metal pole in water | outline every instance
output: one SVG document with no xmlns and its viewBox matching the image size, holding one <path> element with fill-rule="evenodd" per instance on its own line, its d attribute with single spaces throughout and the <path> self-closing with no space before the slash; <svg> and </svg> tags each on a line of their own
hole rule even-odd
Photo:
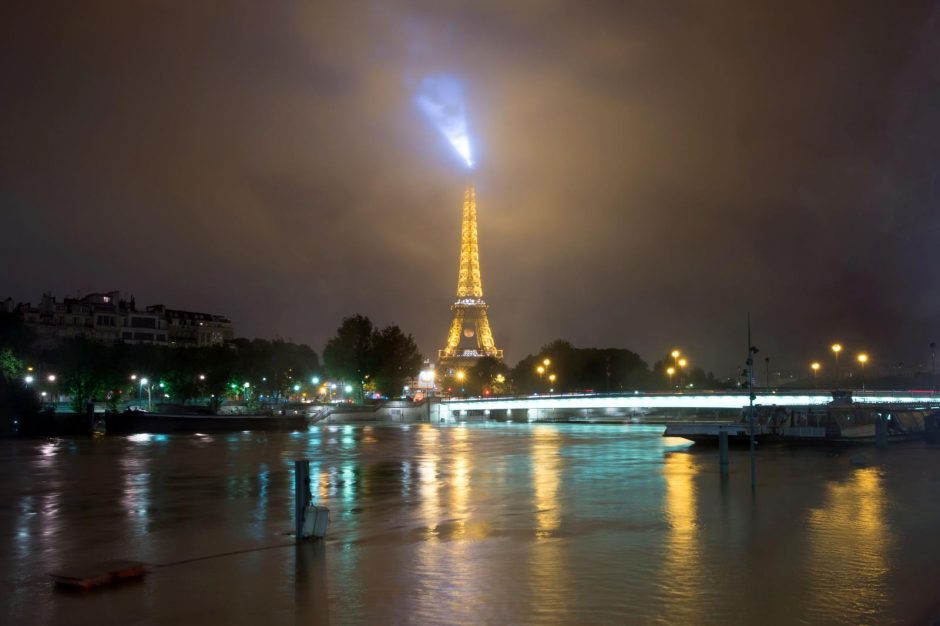
<svg viewBox="0 0 940 626">
<path fill-rule="evenodd" d="M 303 539 L 303 534 L 304 514 L 310 498 L 309 485 L 309 460 L 295 460 L 294 466 L 295 472 L 295 522 L 296 540 L 299 544 Z"/>
<path fill-rule="evenodd" d="M 876 447 L 879 449 L 886 449 L 888 445 L 888 441 L 887 424 L 884 416 L 878 416 L 875 422 L 875 429 Z"/>
<path fill-rule="evenodd" d="M 728 474 L 728 432 L 722 429 L 719 433 L 719 451 L 720 473 L 721 477 L 726 477 Z"/>
<path fill-rule="evenodd" d="M 751 484 L 752 490 L 756 488 L 755 438 L 754 427 L 754 405 L 755 395 L 753 389 L 753 356 L 759 350 L 751 344 L 751 332 L 750 315 L 748 312 L 747 321 L 747 328 L 748 350 L 747 367 L 749 399 L 749 426 L 750 434 L 749 438 L 750 450 L 750 464 Z"/>
</svg>

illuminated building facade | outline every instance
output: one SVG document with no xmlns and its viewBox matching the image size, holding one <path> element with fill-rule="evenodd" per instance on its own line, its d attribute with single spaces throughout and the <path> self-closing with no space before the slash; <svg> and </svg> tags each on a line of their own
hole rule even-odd
<svg viewBox="0 0 940 626">
<path fill-rule="evenodd" d="M 486 356 L 503 359 L 503 351 L 496 348 L 487 314 L 488 307 L 483 298 L 478 242 L 476 196 L 474 187 L 470 183 L 464 194 L 457 293 L 457 299 L 451 308 L 453 315 L 445 347 L 439 351 L 438 358 L 442 368 L 447 369 L 471 366 L 480 358 Z"/>
<path fill-rule="evenodd" d="M 178 346 L 202 346 L 222 344 L 233 339 L 234 333 L 231 321 L 220 315 L 173 310 L 158 304 L 139 311 L 133 297 L 128 300 L 123 299 L 119 291 L 109 291 L 60 300 L 50 294 L 44 294 L 38 306 L 25 303 L 15 304 L 9 297 L 2 302 L 2 310 L 19 317 L 26 326 L 34 332 L 41 347 L 52 347 L 62 340 L 79 336 L 106 343 L 150 344 Z"/>
</svg>

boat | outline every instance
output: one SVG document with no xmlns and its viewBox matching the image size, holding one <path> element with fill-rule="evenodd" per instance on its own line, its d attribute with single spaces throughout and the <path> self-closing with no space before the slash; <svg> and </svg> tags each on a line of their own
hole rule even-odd
<svg viewBox="0 0 940 626">
<path fill-rule="evenodd" d="M 221 415 L 201 413 L 154 413 L 137 410 L 127 410 L 121 413 L 113 412 L 105 415 L 106 428 L 107 434 L 134 434 L 147 433 L 158 434 L 228 432 L 239 431 L 287 431 L 307 429 L 307 416 L 303 413 L 282 415 L 268 414 L 231 414 Z"/>
<path fill-rule="evenodd" d="M 925 425 L 940 419 L 940 404 L 933 403 L 922 406 L 879 404 L 854 402 L 849 392 L 833 392 L 833 401 L 825 405 L 780 406 L 753 406 L 753 428 L 755 440 L 759 443 L 791 443 L 858 444 L 875 443 L 878 424 L 883 422 L 888 442 L 903 441 L 925 438 Z M 694 442 L 716 444 L 721 432 L 727 432 L 730 444 L 749 443 L 751 434 L 751 409 L 745 406 L 738 421 L 731 423 L 697 423 L 671 424 L 666 428 L 663 436 L 684 438 Z"/>
</svg>

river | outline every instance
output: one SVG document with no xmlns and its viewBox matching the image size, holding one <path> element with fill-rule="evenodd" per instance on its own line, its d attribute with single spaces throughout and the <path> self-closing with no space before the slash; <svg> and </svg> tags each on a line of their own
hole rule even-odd
<svg viewBox="0 0 940 626">
<path fill-rule="evenodd" d="M 747 450 L 732 450 L 730 477 L 720 479 L 716 449 L 696 449 L 684 440 L 662 438 L 660 427 L 491 423 L 470 425 L 321 426 L 305 432 L 19 440 L 0 440 L 0 622 L 7 624 L 452 624 L 498 624 L 921 623 L 940 614 L 940 450 L 920 444 L 896 445 L 885 451 L 770 448 L 758 452 L 758 489 L 751 491 Z M 68 592 L 52 587 L 46 573 L 113 558 L 144 561 L 156 567 L 143 581 L 87 592 Z M 310 458 L 314 498 L 332 511 L 328 540 L 322 544 L 292 545 L 293 459 Z"/>
</svg>

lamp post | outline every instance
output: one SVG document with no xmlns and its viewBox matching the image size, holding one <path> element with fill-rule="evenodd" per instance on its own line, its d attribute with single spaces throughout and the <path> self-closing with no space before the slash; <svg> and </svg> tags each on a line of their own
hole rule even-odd
<svg viewBox="0 0 940 626">
<path fill-rule="evenodd" d="M 835 367 L 836 371 L 835 373 L 837 381 L 836 386 L 838 386 L 838 380 L 840 376 L 839 363 L 839 356 L 842 350 L 843 350 L 843 346 L 839 343 L 834 343 L 831 347 L 832 352 L 834 353 L 835 361 Z"/>
<path fill-rule="evenodd" d="M 50 387 L 52 395 L 52 401 L 53 407 L 57 407 L 58 397 L 58 393 L 56 381 L 57 381 L 57 376 L 54 374 L 49 374 L 47 377 L 48 382 L 50 383 Z"/>
<path fill-rule="evenodd" d="M 813 374 L 813 388 L 816 389 L 817 387 L 817 375 L 820 368 L 820 363 L 816 362 L 812 362 L 810 366 L 812 370 Z"/>
<path fill-rule="evenodd" d="M 549 380 L 551 386 L 549 390 L 550 393 L 554 393 L 554 384 L 557 377 L 554 373 L 553 373 L 548 376 L 548 380 Z"/>
<path fill-rule="evenodd" d="M 679 358 L 677 363 L 679 367 L 678 372 L 678 379 L 677 388 L 680 388 L 682 384 L 682 371 L 688 364 L 687 358 Z"/>
<path fill-rule="evenodd" d="M 461 386 L 461 394 L 464 394 L 465 392 L 464 382 L 466 378 L 466 374 L 463 370 L 459 370 L 455 373 L 455 377 Z"/>
<path fill-rule="evenodd" d="M 935 369 L 936 361 L 936 343 L 932 341 L 928 344 L 931 350 L 931 378 L 933 390 L 936 393 L 938 389 L 936 378 L 936 367 Z"/>
<path fill-rule="evenodd" d="M 863 392 L 865 389 L 864 368 L 869 359 L 868 355 L 865 353 L 860 353 L 857 357 L 861 370 L 860 374 L 861 382 L 861 388 Z"/>
<path fill-rule="evenodd" d="M 675 367 L 670 366 L 666 370 L 669 382 L 669 387 L 672 388 L 673 386 L 672 380 L 676 370 Z"/>
<path fill-rule="evenodd" d="M 148 412 L 152 410 L 152 404 L 151 389 L 148 378 L 144 377 L 139 380 L 138 407 L 139 409 L 142 402 L 142 389 L 146 386 L 148 393 Z"/>
</svg>

